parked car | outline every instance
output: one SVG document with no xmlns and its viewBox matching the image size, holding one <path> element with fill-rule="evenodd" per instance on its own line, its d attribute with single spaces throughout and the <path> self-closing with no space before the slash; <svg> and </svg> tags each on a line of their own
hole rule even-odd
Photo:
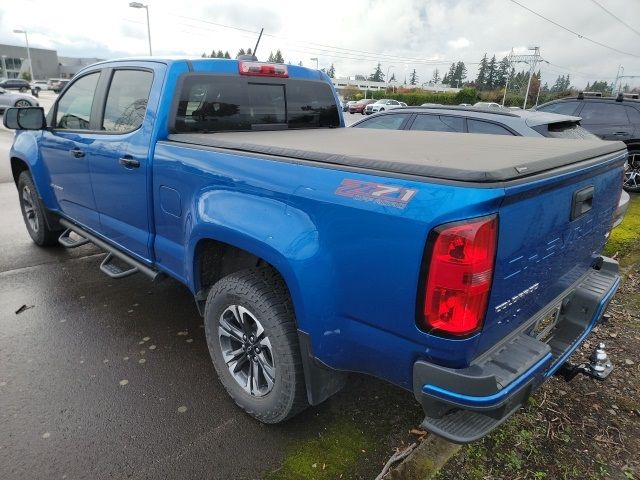
<svg viewBox="0 0 640 480">
<path fill-rule="evenodd" d="M 114 280 L 141 272 L 153 279 L 165 274 L 188 286 L 203 318 L 208 348 L 222 385 L 239 406 L 264 423 L 278 423 L 340 391 L 350 371 L 374 375 L 412 392 L 426 413 L 422 427 L 455 442 L 473 442 L 496 428 L 523 405 L 533 390 L 555 373 L 584 374 L 604 380 L 612 368 L 603 348 L 594 362 L 575 367 L 566 361 L 594 329 L 621 281 L 616 261 L 599 255 L 611 228 L 611 218 L 619 199 L 626 148 L 622 142 L 474 135 L 461 142 L 459 135 L 345 128 L 330 78 L 303 67 L 234 60 L 141 58 L 97 63 L 80 71 L 52 106 L 47 128 L 42 108 L 8 109 L 4 116 L 5 127 L 17 129 L 9 157 L 27 232 L 38 246 L 60 243 L 69 249 L 90 242 L 109 252 L 99 268 Z"/>
<path fill-rule="evenodd" d="M 397 108 L 402 107 L 401 103 L 399 101 L 391 99 L 381 99 L 369 104 L 365 108 L 364 113 L 368 115 L 375 113 L 381 112 Z"/>
<path fill-rule="evenodd" d="M 356 101 L 352 101 L 354 100 L 350 101 L 346 102 L 347 103 L 343 105 L 343 112 L 348 112 L 350 107 L 356 103 Z"/>
<path fill-rule="evenodd" d="M 30 95 L 21 93 L 16 93 L 8 91 L 0 87 L 0 111 L 4 111 L 6 109 L 10 107 L 35 107 L 39 106 L 38 100 L 34 97 Z"/>
<path fill-rule="evenodd" d="M 503 107 L 499 104 L 495 102 L 477 102 L 472 106 L 479 108 L 483 108 L 502 109 Z"/>
<path fill-rule="evenodd" d="M 511 110 L 501 109 L 436 105 L 425 107 L 410 107 L 398 109 L 361 120 L 353 124 L 350 128 L 378 128 L 399 130 L 436 131 L 536 137 L 597 139 L 595 136 L 580 126 L 580 118 L 572 116 L 521 110 Z"/>
<path fill-rule="evenodd" d="M 56 81 L 51 83 L 50 90 L 51 90 L 56 93 L 60 93 L 69 82 L 71 80 L 65 79 L 57 79 Z"/>
<path fill-rule="evenodd" d="M 367 105 L 376 101 L 373 99 L 363 99 L 356 102 L 349 107 L 349 113 L 360 113 L 364 115 L 364 110 Z"/>
<path fill-rule="evenodd" d="M 19 79 L 6 79 L 0 82 L 0 88 L 7 90 L 16 90 L 22 93 L 27 92 L 31 90 L 30 84 L 27 80 Z"/>
<path fill-rule="evenodd" d="M 44 80 L 37 80 L 30 83 L 30 88 L 32 92 L 34 92 L 38 93 L 43 90 L 49 90 L 48 81 Z"/>
<path fill-rule="evenodd" d="M 557 113 L 580 116 L 582 120 L 581 125 L 592 133 L 605 140 L 621 140 L 628 146 L 628 160 L 625 175 L 624 188 L 630 192 L 640 192 L 640 100 L 631 96 L 620 95 L 616 97 L 599 97 L 590 95 L 586 92 L 577 96 L 569 97 L 549 102 L 537 107 L 536 111 Z"/>
</svg>

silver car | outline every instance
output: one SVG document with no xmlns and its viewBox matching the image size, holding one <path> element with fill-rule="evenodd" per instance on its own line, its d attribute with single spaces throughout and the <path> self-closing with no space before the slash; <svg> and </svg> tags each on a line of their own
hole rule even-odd
<svg viewBox="0 0 640 480">
<path fill-rule="evenodd" d="M 16 92 L 13 92 L 0 88 L 0 111 L 4 111 L 7 107 L 21 107 L 40 106 L 36 98 L 30 95 Z"/>
</svg>

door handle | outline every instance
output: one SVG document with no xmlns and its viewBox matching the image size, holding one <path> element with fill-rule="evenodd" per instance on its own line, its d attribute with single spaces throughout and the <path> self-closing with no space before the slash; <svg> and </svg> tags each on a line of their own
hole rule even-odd
<svg viewBox="0 0 640 480">
<path fill-rule="evenodd" d="M 140 167 L 140 163 L 139 161 L 127 156 L 126 156 L 119 159 L 119 164 L 129 169 L 138 168 Z"/>
<path fill-rule="evenodd" d="M 627 132 L 615 132 L 614 135 L 617 136 L 627 136 L 630 134 Z"/>
<path fill-rule="evenodd" d="M 85 152 L 77 147 L 73 148 L 74 149 L 69 150 L 70 154 L 75 158 L 81 158 L 85 156 Z"/>
</svg>

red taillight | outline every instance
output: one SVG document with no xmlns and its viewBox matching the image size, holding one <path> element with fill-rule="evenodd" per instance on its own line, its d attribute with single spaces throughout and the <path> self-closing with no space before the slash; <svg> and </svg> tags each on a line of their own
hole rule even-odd
<svg viewBox="0 0 640 480">
<path fill-rule="evenodd" d="M 256 76 L 262 76 L 288 78 L 288 70 L 286 65 L 255 62 L 247 62 L 241 61 L 239 64 L 239 72 L 241 75 Z"/>
<path fill-rule="evenodd" d="M 431 251 L 424 297 L 423 312 L 424 328 L 458 336 L 466 335 L 480 328 L 485 315 L 492 282 L 497 236 L 497 218 L 493 216 L 462 223 L 447 224 L 437 227 L 432 233 L 430 240 Z"/>
</svg>

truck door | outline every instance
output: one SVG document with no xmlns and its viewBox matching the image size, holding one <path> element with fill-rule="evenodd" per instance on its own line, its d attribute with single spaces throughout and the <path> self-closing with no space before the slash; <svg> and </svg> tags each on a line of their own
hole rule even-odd
<svg viewBox="0 0 640 480">
<path fill-rule="evenodd" d="M 50 183 L 62 212 L 73 220 L 95 230 L 99 228 L 99 219 L 92 191 L 87 151 L 91 140 L 87 135 L 91 130 L 91 115 L 95 108 L 95 93 L 101 75 L 101 71 L 94 71 L 78 78 L 58 100 L 53 109 L 50 128 L 44 131 L 40 143 L 40 153 L 50 176 Z"/>
<path fill-rule="evenodd" d="M 150 185 L 150 161 L 152 133 L 163 75 L 158 72 L 166 67 L 157 63 L 158 67 L 148 68 L 125 66 L 105 69 L 99 90 L 102 100 L 98 117 L 98 130 L 93 136 L 89 150 L 93 191 L 100 220 L 101 233 L 123 249 L 143 260 L 151 260 L 150 240 L 151 230 L 150 199 L 152 192 Z M 156 88 L 151 88 L 155 82 Z"/>
</svg>

